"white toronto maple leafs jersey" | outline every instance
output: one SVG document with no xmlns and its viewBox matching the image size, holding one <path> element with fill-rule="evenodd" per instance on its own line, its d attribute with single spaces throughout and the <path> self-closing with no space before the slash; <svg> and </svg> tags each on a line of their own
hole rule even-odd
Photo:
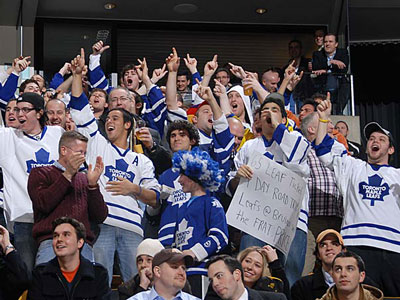
<svg viewBox="0 0 400 300">
<path fill-rule="evenodd" d="M 33 223 L 33 218 L 32 203 L 28 194 L 27 187 L 28 176 L 31 170 L 36 167 L 51 165 L 58 159 L 58 146 L 59 140 L 64 130 L 58 126 L 45 126 L 41 134 L 37 139 L 25 134 L 20 130 L 12 128 L 0 128 L 0 150 L 2 154 L 0 158 L 0 166 L 3 170 L 4 184 L 4 207 L 11 221 Z"/>
<path fill-rule="evenodd" d="M 296 131 L 290 131 L 281 123 L 274 132 L 273 138 L 269 141 L 263 136 L 247 141 L 235 156 L 234 161 L 237 170 L 241 165 L 249 163 L 251 155 L 255 152 L 261 153 L 268 158 L 278 163 L 307 180 L 310 173 L 309 167 L 307 163 L 307 155 L 311 147 L 309 143 L 302 134 Z M 307 188 L 303 199 L 298 220 L 297 227 L 307 233 L 308 229 L 308 212 L 309 208 L 308 203 L 309 197 L 308 190 Z M 232 171 L 230 175 L 230 180 L 234 177 L 234 173 Z"/>
<path fill-rule="evenodd" d="M 72 118 L 76 123 L 78 131 L 89 138 L 87 157 L 87 162 L 95 166 L 96 156 L 101 156 L 104 164 L 104 170 L 99 180 L 100 189 L 107 205 L 109 213 L 104 223 L 110 225 L 118 227 L 135 232 L 143 237 L 143 229 L 141 224 L 143 212 L 134 196 L 114 196 L 105 190 L 108 181 L 118 181 L 117 177 L 122 177 L 144 188 L 155 191 L 158 199 L 160 190 L 159 185 L 155 178 L 153 163 L 145 155 L 136 153 L 129 149 L 122 149 L 117 147 L 102 136 L 98 130 L 97 123 L 88 103 L 87 96 L 83 94 L 78 98 L 72 97 L 70 104 Z"/>
<path fill-rule="evenodd" d="M 347 155 L 347 152 L 343 145 L 326 136 L 322 143 L 316 147 L 316 151 L 317 155 L 324 165 L 334 170 L 337 184 L 343 196 L 344 206 L 344 215 L 341 232 L 346 246 L 367 246 L 380 248 L 400 253 L 400 170 L 387 165 L 372 165 L 366 162 Z"/>
</svg>

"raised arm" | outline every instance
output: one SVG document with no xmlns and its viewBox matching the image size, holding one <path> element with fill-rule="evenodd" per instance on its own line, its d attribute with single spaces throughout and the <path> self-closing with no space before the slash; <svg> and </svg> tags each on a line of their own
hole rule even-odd
<svg viewBox="0 0 400 300">
<path fill-rule="evenodd" d="M 249 85 L 253 90 L 256 94 L 258 99 L 259 99 L 260 103 L 262 103 L 264 99 L 268 96 L 269 92 L 264 89 L 258 80 L 258 78 L 253 74 L 255 73 L 246 72 L 246 77 L 242 80 L 242 84 L 245 85 Z"/>
<path fill-rule="evenodd" d="M 169 72 L 167 81 L 166 90 L 166 101 L 167 109 L 170 110 L 177 110 L 178 108 L 177 99 L 176 101 L 177 95 L 177 89 L 176 84 L 177 78 L 177 74 L 179 67 L 180 63 L 180 59 L 175 48 L 172 48 L 172 53 L 167 57 L 166 61 L 168 72 Z"/>
<path fill-rule="evenodd" d="M 318 117 L 319 115 L 319 121 L 315 143 L 316 145 L 320 145 L 324 139 L 327 133 L 328 126 L 330 114 L 331 114 L 331 109 L 330 94 L 328 91 L 326 100 L 322 101 L 317 107 Z"/>
<path fill-rule="evenodd" d="M 13 98 L 18 84 L 18 80 L 20 73 L 24 71 L 31 63 L 30 60 L 30 56 L 27 56 L 27 57 L 19 59 L 15 59 L 13 65 L 12 70 L 10 74 L 3 85 L 0 90 L 0 109 L 5 110 L 6 107 L 9 100 Z"/>
<path fill-rule="evenodd" d="M 190 54 L 187 54 L 187 57 L 183 59 L 187 68 L 188 68 L 192 75 L 198 73 L 197 66 L 197 62 L 196 58 L 192 57 L 190 57 Z"/>
<path fill-rule="evenodd" d="M 89 77 L 90 85 L 94 88 L 100 88 L 108 91 L 110 89 L 108 81 L 100 65 L 101 56 L 103 52 L 110 48 L 110 46 L 106 45 L 101 41 L 95 43 L 92 47 L 92 53 L 89 58 Z"/>
<path fill-rule="evenodd" d="M 81 48 L 81 50 L 80 55 L 76 56 L 71 62 L 71 68 L 73 80 L 72 79 L 71 95 L 76 98 L 80 97 L 83 92 L 82 81 L 82 74 L 85 64 L 85 53 L 83 48 Z"/>
<path fill-rule="evenodd" d="M 213 90 L 215 95 L 219 97 L 220 105 L 220 106 L 222 110 L 225 115 L 229 115 L 232 114 L 231 106 L 230 105 L 226 90 L 225 86 L 221 84 L 218 80 L 214 79 L 215 85 L 214 90 Z"/>
<path fill-rule="evenodd" d="M 208 103 L 211 107 L 211 109 L 213 113 L 213 118 L 214 120 L 218 120 L 223 114 L 221 107 L 218 104 L 212 92 L 210 87 L 201 85 L 198 81 L 199 85 L 196 91 L 196 92 L 201 98 L 208 102 Z"/>
<path fill-rule="evenodd" d="M 214 55 L 213 59 L 205 64 L 204 69 L 203 79 L 200 84 L 203 86 L 208 86 L 211 79 L 218 67 L 218 63 L 217 60 L 218 56 L 216 55 Z"/>
</svg>

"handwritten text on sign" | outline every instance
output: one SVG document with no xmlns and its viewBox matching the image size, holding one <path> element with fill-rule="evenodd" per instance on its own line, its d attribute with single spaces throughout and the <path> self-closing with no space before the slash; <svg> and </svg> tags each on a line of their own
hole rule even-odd
<svg viewBox="0 0 400 300">
<path fill-rule="evenodd" d="M 230 205 L 227 214 L 227 218 L 228 224 L 241 230 L 275 247 L 287 255 L 292 241 L 294 237 L 300 210 L 306 186 L 306 182 L 299 176 L 293 172 L 262 155 L 256 152 L 249 161 L 249 165 L 253 171 L 253 176 L 251 180 L 242 178 Z"/>
</svg>

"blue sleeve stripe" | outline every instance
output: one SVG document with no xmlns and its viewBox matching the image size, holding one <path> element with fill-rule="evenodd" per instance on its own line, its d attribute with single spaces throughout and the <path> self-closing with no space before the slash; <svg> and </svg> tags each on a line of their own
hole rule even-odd
<svg viewBox="0 0 400 300">
<path fill-rule="evenodd" d="M 94 130 L 94 132 L 89 134 L 91 138 L 92 137 L 95 136 L 98 131 L 97 129 L 95 132 Z"/>
<path fill-rule="evenodd" d="M 400 234 L 400 231 L 394 228 L 388 227 L 389 226 L 380 225 L 369 223 L 361 223 L 357 224 L 354 224 L 346 226 L 341 229 L 342 231 L 353 228 L 365 227 L 381 229 L 382 230 L 390 231 L 395 233 Z"/>
<path fill-rule="evenodd" d="M 309 142 L 304 152 L 302 157 L 299 162 L 301 163 L 305 159 L 309 149 L 311 145 L 310 144 Z"/>
<path fill-rule="evenodd" d="M 302 209 L 300 209 L 300 213 L 302 213 L 306 215 L 308 217 L 309 217 L 308 212 Z"/>
<path fill-rule="evenodd" d="M 193 85 L 197 84 L 196 79 L 198 79 L 200 83 L 202 80 L 201 76 L 199 72 L 195 72 L 197 73 L 192 74 L 192 85 Z"/>
<path fill-rule="evenodd" d="M 295 145 L 291 153 L 289 159 L 288 157 L 288 162 L 291 162 L 297 150 L 299 145 L 302 138 L 303 137 L 299 136 L 296 141 Z"/>
<path fill-rule="evenodd" d="M 89 104 L 87 97 L 83 92 L 79 97 L 75 97 L 71 95 L 71 100 L 69 104 L 69 107 L 73 109 L 81 111 L 86 105 L 90 105 Z"/>
<path fill-rule="evenodd" d="M 308 227 L 308 222 L 307 222 L 304 220 L 300 218 L 298 220 L 307 225 Z"/>
<path fill-rule="evenodd" d="M 118 216 L 112 214 L 108 214 L 108 217 L 116 219 L 122 221 L 133 224 L 142 229 L 142 228 L 141 224 L 131 220 Z"/>
<path fill-rule="evenodd" d="M 330 152 L 331 152 L 334 141 L 334 139 L 332 139 L 327 133 L 320 145 L 315 145 L 315 149 L 317 156 L 322 156 Z"/>
<path fill-rule="evenodd" d="M 381 241 L 389 243 L 396 245 L 400 245 L 400 241 L 396 240 L 392 240 L 384 237 L 379 236 L 375 236 L 366 234 L 361 234 L 363 235 L 342 235 L 343 239 L 369 239 Z"/>
<path fill-rule="evenodd" d="M 106 202 L 107 205 L 110 206 L 118 208 L 129 212 L 133 214 L 139 215 L 141 217 L 143 216 L 138 212 L 127 208 L 118 204 L 113 203 L 109 202 Z"/>
<path fill-rule="evenodd" d="M 86 123 L 81 125 L 77 125 L 77 128 L 81 128 L 86 127 L 96 121 L 96 120 L 94 117 L 93 119 Z"/>
<path fill-rule="evenodd" d="M 275 130 L 273 134 L 273 139 L 279 144 L 281 144 L 284 133 L 287 129 L 284 124 L 279 124 L 277 128 Z"/>
</svg>

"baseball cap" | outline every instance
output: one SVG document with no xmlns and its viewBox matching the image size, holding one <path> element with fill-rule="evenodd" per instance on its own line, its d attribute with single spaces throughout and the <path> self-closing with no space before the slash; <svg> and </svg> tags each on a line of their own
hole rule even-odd
<svg viewBox="0 0 400 300">
<path fill-rule="evenodd" d="M 17 103 L 23 102 L 27 102 L 32 104 L 36 110 L 44 109 L 44 98 L 39 95 L 35 93 L 29 92 L 25 92 L 27 93 L 24 93 L 17 98 Z"/>
<path fill-rule="evenodd" d="M 153 257 L 159 252 L 164 249 L 164 247 L 159 240 L 147 238 L 148 239 L 143 240 L 138 246 L 136 255 L 136 259 L 141 255 L 147 255 Z"/>
<path fill-rule="evenodd" d="M 274 93 L 270 93 L 265 99 L 266 100 L 272 99 L 281 101 L 284 105 L 285 101 L 285 100 L 284 96 L 276 92 L 272 92 Z"/>
<path fill-rule="evenodd" d="M 178 261 L 184 260 L 186 267 L 191 267 L 189 266 L 193 265 L 194 260 L 192 256 L 188 255 L 184 255 L 180 250 L 176 249 L 164 249 L 157 253 L 153 258 L 153 263 L 152 261 L 153 266 L 160 266 L 161 264 L 166 262 L 171 263 L 180 262 Z"/>
<path fill-rule="evenodd" d="M 205 105 L 209 105 L 207 101 L 204 101 L 197 105 L 194 105 L 187 110 L 187 115 L 195 115 L 200 107 L 204 106 Z"/>
<path fill-rule="evenodd" d="M 327 229 L 323 231 L 317 236 L 316 243 L 318 244 L 323 241 L 326 237 L 327 235 L 331 234 L 336 236 L 338 240 L 338 241 L 343 247 L 344 243 L 342 236 L 336 230 L 332 229 Z"/>
<path fill-rule="evenodd" d="M 368 140 L 373 132 L 381 132 L 388 136 L 390 140 L 392 143 L 394 142 L 392 134 L 388 130 L 384 129 L 381 125 L 376 122 L 371 122 L 367 124 L 366 124 L 364 128 L 364 134 L 366 139 Z"/>
</svg>

